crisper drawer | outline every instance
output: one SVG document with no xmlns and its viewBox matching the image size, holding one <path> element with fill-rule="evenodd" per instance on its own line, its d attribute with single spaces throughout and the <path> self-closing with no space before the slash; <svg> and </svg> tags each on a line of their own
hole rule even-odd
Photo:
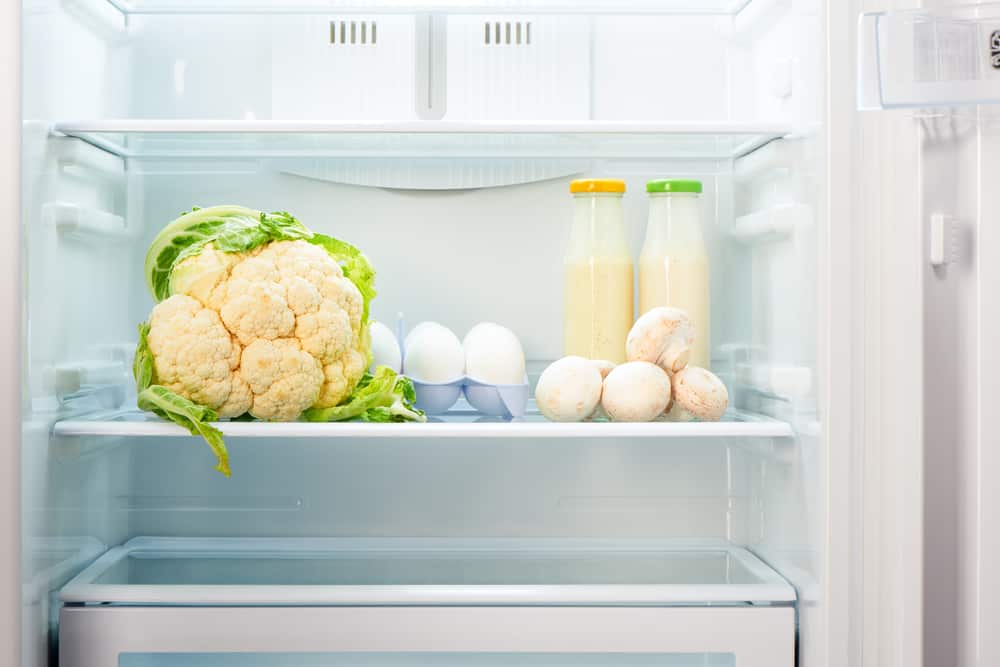
<svg viewBox="0 0 1000 667">
<path fill-rule="evenodd" d="M 567 665 L 792 667 L 795 630 L 794 590 L 774 572 L 746 550 L 726 545 L 578 540 L 534 540 L 162 539 L 140 538 L 108 552 L 64 588 L 60 626 L 60 663 L 63 667 L 244 666 L 249 667 L 343 665 L 399 667 L 414 665 Z"/>
</svg>

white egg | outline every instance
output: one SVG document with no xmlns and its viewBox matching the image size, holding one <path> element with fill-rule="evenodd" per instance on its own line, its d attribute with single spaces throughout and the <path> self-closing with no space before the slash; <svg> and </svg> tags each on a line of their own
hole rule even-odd
<svg viewBox="0 0 1000 667">
<path fill-rule="evenodd" d="M 435 322 L 424 322 L 417 325 L 407 336 L 404 342 L 405 357 L 404 362 L 404 372 L 413 379 L 429 383 L 442 383 L 461 378 L 464 368 L 464 355 L 461 342 L 451 330 Z"/>
<path fill-rule="evenodd" d="M 525 368 L 525 356 L 519 340 L 511 330 L 498 324 L 487 322 L 475 325 L 466 335 L 462 343 L 465 356 L 465 373 L 471 378 L 493 384 L 520 384 L 524 382 Z"/>
<path fill-rule="evenodd" d="M 387 366 L 397 372 L 401 372 L 402 366 L 401 350 L 395 334 L 383 323 L 375 321 L 370 324 L 371 347 L 373 358 L 372 371 L 377 366 Z"/>
</svg>

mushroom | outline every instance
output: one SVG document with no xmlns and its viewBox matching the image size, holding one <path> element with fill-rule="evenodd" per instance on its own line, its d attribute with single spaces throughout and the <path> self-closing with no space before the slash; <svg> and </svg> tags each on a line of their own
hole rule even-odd
<svg viewBox="0 0 1000 667">
<path fill-rule="evenodd" d="M 609 417 L 614 421 L 633 422 L 643 422 L 652 421 L 664 413 L 671 399 L 671 379 L 664 370 L 655 364 L 643 361 L 634 361 L 617 366 L 608 375 L 604 382 L 602 405 Z"/>
<path fill-rule="evenodd" d="M 666 417 L 672 421 L 719 421 L 728 407 L 728 392 L 723 382 L 714 374 L 703 368 L 691 366 L 679 371 L 672 376 L 673 402 Z"/>
<path fill-rule="evenodd" d="M 593 414 L 601 399 L 602 387 L 602 377 L 598 368 L 592 361 L 576 356 L 569 356 L 554 362 L 543 371 L 536 386 L 535 397 L 539 409 L 548 420 L 559 422 L 571 422 L 582 421 Z"/>
<path fill-rule="evenodd" d="M 694 341 L 695 330 L 685 310 L 669 307 L 657 307 L 643 314 L 635 323 L 629 333 L 626 342 L 626 356 L 629 361 L 644 361 L 653 363 L 670 373 L 677 372 L 686 366 L 690 357 L 690 348 Z"/>
</svg>

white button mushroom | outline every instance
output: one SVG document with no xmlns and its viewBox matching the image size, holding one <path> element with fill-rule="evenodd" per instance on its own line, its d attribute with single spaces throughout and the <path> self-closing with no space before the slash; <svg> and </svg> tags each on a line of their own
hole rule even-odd
<svg viewBox="0 0 1000 667">
<path fill-rule="evenodd" d="M 597 366 L 592 361 L 576 356 L 569 356 L 554 362 L 545 369 L 539 379 L 536 387 L 535 396 L 538 408 L 547 419 L 558 422 L 573 422 L 582 421 L 593 414 L 601 399 L 602 387 L 602 378 Z"/>
<path fill-rule="evenodd" d="M 602 400 L 602 406 L 610 418 L 615 421 L 632 422 L 643 422 L 652 421 L 664 413 L 671 399 L 671 379 L 664 370 L 655 364 L 643 361 L 634 361 L 617 366 L 608 375 L 604 382 Z"/>
<path fill-rule="evenodd" d="M 724 383 L 715 375 L 706 369 L 691 366 L 676 373 L 672 376 L 673 403 L 667 415 L 670 421 L 719 421 L 728 407 L 728 393 Z"/>
<path fill-rule="evenodd" d="M 628 335 L 626 342 L 626 356 L 629 361 L 644 361 L 652 363 L 671 373 L 681 370 L 687 365 L 690 355 L 690 348 L 694 341 L 695 329 L 686 312 L 678 308 L 664 307 L 657 307 L 642 315 L 633 326 Z"/>
</svg>

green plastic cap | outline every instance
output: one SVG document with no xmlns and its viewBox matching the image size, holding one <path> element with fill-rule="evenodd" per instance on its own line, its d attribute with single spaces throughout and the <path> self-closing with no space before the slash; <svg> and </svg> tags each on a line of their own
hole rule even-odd
<svg viewBox="0 0 1000 667">
<path fill-rule="evenodd" d="M 702 182 L 695 180 L 669 179 L 659 179 L 647 182 L 646 187 L 647 193 L 691 193 L 700 194 L 703 190 Z"/>
</svg>

